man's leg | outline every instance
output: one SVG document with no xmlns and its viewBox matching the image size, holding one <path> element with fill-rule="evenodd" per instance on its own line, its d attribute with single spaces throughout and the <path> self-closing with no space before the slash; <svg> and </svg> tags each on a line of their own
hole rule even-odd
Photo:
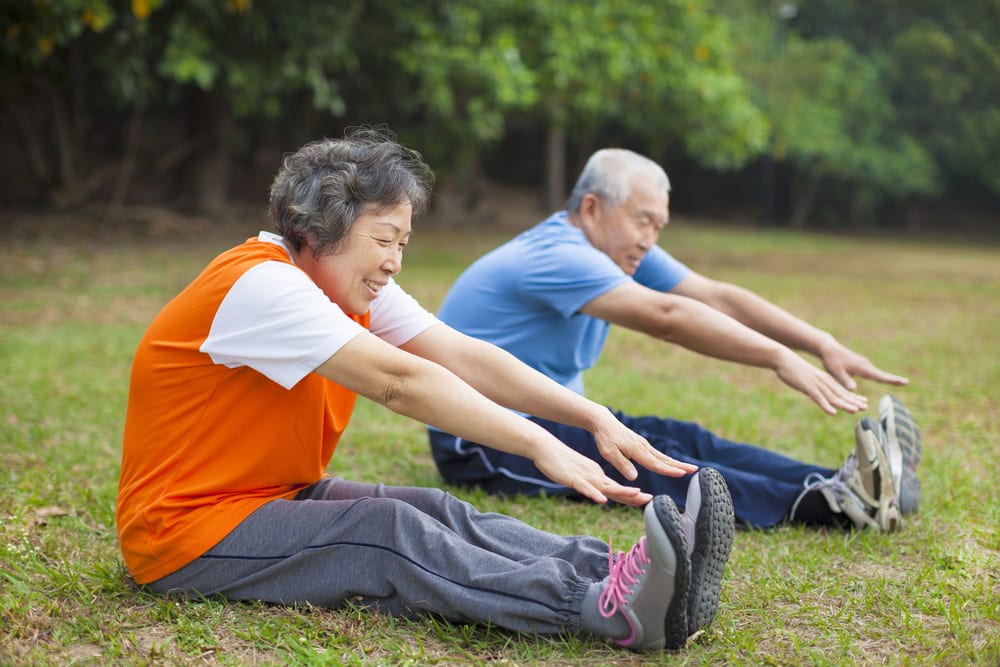
<svg viewBox="0 0 1000 667">
<path fill-rule="evenodd" d="M 813 472 L 826 477 L 835 473 L 833 469 L 803 463 L 766 449 L 721 438 L 696 423 L 649 416 L 635 418 L 616 411 L 616 416 L 627 426 L 647 438 L 655 448 L 676 459 L 716 469 L 723 475 L 732 496 L 736 519 L 740 524 L 762 528 L 776 525 L 785 519 L 792 504 L 803 490 L 803 480 Z M 510 454 L 431 430 L 432 451 L 442 475 L 453 484 L 478 486 L 492 493 L 537 495 L 543 493 L 554 495 L 577 495 L 571 489 L 552 483 L 527 458 Z M 600 463 L 608 475 L 619 482 L 638 486 L 649 493 L 669 495 L 680 508 L 684 506 L 689 481 L 687 477 L 679 478 L 666 477 L 638 468 L 639 476 L 630 482 L 601 457 L 592 435 L 586 430 L 538 418 L 531 418 L 567 445 Z"/>
<path fill-rule="evenodd" d="M 539 471 L 528 458 L 507 453 L 434 429 L 428 429 L 432 455 L 442 477 L 451 484 L 481 488 L 492 494 L 537 496 L 542 494 L 568 496 L 581 499 L 581 495 L 572 489 L 552 481 Z M 586 453 L 589 439 L 592 448 L 593 439 L 586 430 L 563 426 L 566 432 L 556 434 L 564 443 L 573 448 Z M 561 424 L 532 419 L 554 432 Z"/>
<path fill-rule="evenodd" d="M 634 417 L 615 411 L 616 416 L 631 429 L 647 438 L 655 448 L 674 458 L 705 467 L 714 467 L 721 473 L 732 495 L 736 519 L 742 525 L 763 528 L 774 526 L 785 520 L 792 505 L 802 492 L 805 479 L 812 474 L 828 476 L 834 473 L 834 469 L 805 463 L 764 448 L 723 438 L 696 423 L 652 416 Z M 651 473 L 644 473 L 651 484 L 667 479 Z M 682 498 L 678 502 L 682 507 L 686 500 Z M 679 492 L 679 488 L 673 488 L 671 494 Z M 659 482 L 662 487 L 669 482 Z"/>
</svg>

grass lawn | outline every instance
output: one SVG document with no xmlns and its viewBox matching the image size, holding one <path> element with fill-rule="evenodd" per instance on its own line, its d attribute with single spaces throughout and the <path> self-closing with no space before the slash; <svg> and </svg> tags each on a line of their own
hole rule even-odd
<svg viewBox="0 0 1000 667">
<path fill-rule="evenodd" d="M 719 618 L 708 632 L 681 654 L 633 654 L 591 639 L 526 637 L 490 628 L 454 625 L 440 619 L 398 620 L 355 609 L 333 610 L 167 599 L 139 590 L 128 579 L 117 548 L 113 516 L 129 368 L 134 347 L 151 317 L 219 251 L 256 232 L 253 226 L 230 235 L 108 242 L 21 240 L 6 243 L 0 271 L 0 654 L 0 664 L 558 664 L 562 665 L 707 664 L 998 664 L 1000 660 L 1000 463 L 1000 249 L 720 228 L 678 220 L 661 237 L 665 246 L 702 273 L 746 285 L 837 336 L 887 370 L 909 376 L 911 384 L 895 391 L 914 412 L 924 435 L 923 506 L 898 535 L 791 529 L 738 533 L 724 583 Z M 768 372 L 711 360 L 622 331 L 613 331 L 601 362 L 587 377 L 591 398 L 636 413 L 666 414 L 702 422 L 715 431 L 818 463 L 838 467 L 853 445 L 854 415 L 827 416 Z M 362 399 L 329 472 L 364 481 L 438 485 L 422 427 Z M 423 229 L 419 219 L 399 282 L 433 311 L 463 266 L 510 234 Z M 554 532 L 595 534 L 625 546 L 641 534 L 641 515 L 635 510 L 550 500 L 507 500 L 451 489 L 484 509 L 510 513 Z M 886 388 L 865 381 L 860 388 L 874 407 Z"/>
</svg>

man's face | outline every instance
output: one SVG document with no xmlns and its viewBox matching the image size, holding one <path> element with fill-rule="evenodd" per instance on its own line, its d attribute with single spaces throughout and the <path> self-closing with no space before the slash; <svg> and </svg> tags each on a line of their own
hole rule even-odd
<svg viewBox="0 0 1000 667">
<path fill-rule="evenodd" d="M 628 275 L 633 275 L 647 252 L 656 244 L 660 232 L 669 220 L 669 193 L 651 178 L 637 178 L 633 183 L 630 195 L 623 203 L 615 207 L 610 207 L 597 195 L 587 194 L 581 207 L 582 227 L 590 243 L 606 254 Z"/>
<path fill-rule="evenodd" d="M 411 234 L 412 207 L 407 203 L 383 212 L 365 213 L 357 219 L 348 235 L 333 253 L 315 257 L 311 249 L 304 245 L 297 258 L 298 264 L 323 291 L 329 299 L 346 313 L 360 315 L 368 311 L 371 303 L 393 275 L 401 270 L 402 254 Z"/>
</svg>

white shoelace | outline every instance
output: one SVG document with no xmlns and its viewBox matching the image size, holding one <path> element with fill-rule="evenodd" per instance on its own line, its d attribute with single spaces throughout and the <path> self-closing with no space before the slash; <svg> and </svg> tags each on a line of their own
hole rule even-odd
<svg viewBox="0 0 1000 667">
<path fill-rule="evenodd" d="M 828 478 L 816 472 L 810 473 L 803 481 L 803 490 L 795 501 L 789 514 L 790 519 L 794 518 L 797 509 L 803 497 L 810 491 L 819 491 L 825 488 L 833 491 L 839 502 L 839 498 L 844 495 L 855 495 L 847 485 L 844 480 L 854 474 L 857 467 L 857 460 L 856 455 L 853 451 L 848 457 L 844 464 L 835 474 Z"/>
</svg>

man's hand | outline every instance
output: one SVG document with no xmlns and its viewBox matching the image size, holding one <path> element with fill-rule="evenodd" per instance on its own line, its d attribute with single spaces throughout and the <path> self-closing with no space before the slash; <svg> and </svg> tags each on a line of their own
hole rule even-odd
<svg viewBox="0 0 1000 667">
<path fill-rule="evenodd" d="M 820 358 L 825 368 L 840 384 L 852 391 L 856 390 L 857 386 L 854 376 L 858 376 L 893 385 L 905 385 L 909 383 L 907 378 L 886 372 L 877 367 L 865 357 L 844 346 L 834 339 L 821 350 Z"/>
<path fill-rule="evenodd" d="M 644 438 L 627 427 L 608 410 L 607 418 L 593 431 L 597 447 L 603 457 L 617 469 L 626 479 L 633 480 L 637 478 L 637 471 L 633 462 L 653 472 L 672 477 L 680 477 L 694 472 L 699 468 L 692 464 L 676 460 L 657 450 Z"/>
<path fill-rule="evenodd" d="M 868 406 L 866 397 L 849 390 L 835 380 L 833 376 L 814 366 L 789 349 L 782 357 L 780 362 L 775 370 L 779 378 L 789 386 L 800 391 L 809 397 L 824 411 L 832 415 L 839 409 L 849 413 L 855 413 L 866 410 Z"/>
<path fill-rule="evenodd" d="M 608 477 L 596 462 L 554 439 L 555 443 L 554 447 L 544 447 L 536 450 L 532 460 L 542 473 L 553 481 L 571 488 L 597 503 L 603 504 L 610 500 L 628 505 L 640 507 L 652 500 L 652 495 L 644 492 L 637 488 L 625 486 Z"/>
</svg>

